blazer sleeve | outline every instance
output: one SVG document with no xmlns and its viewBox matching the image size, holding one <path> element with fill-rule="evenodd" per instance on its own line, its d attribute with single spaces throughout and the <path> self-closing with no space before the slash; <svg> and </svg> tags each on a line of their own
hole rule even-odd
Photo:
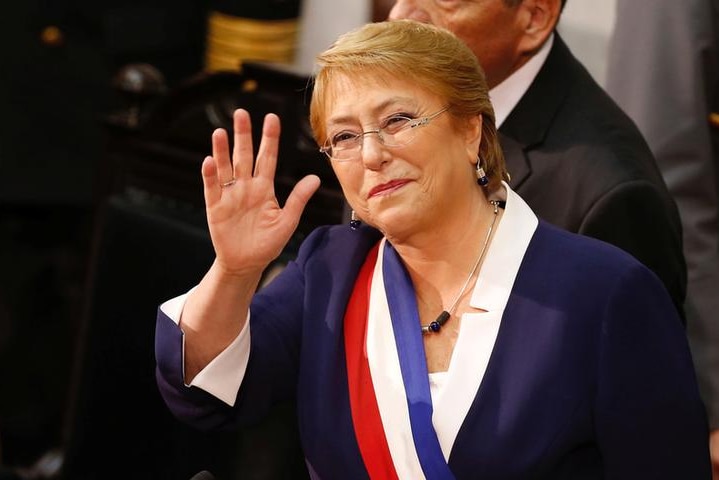
<svg viewBox="0 0 719 480">
<path fill-rule="evenodd" d="M 635 266 L 619 278 L 609 295 L 603 318 L 598 347 L 598 380 L 595 401 L 595 427 L 599 446 L 606 470 L 604 477 L 614 479 L 651 478 L 657 480 L 682 478 L 711 479 L 708 445 L 708 431 L 705 411 L 700 399 L 691 357 L 684 332 L 664 288 L 654 275 L 642 266 Z"/>
<path fill-rule="evenodd" d="M 184 384 L 182 351 L 183 347 L 183 333 L 176 323 L 159 309 L 157 318 L 155 343 L 156 361 L 156 377 L 159 390 L 166 404 L 177 418 L 199 429 L 208 430 L 233 428 L 238 425 L 252 424 L 262 419 L 276 403 L 293 400 L 296 394 L 304 304 L 304 263 L 314 250 L 313 246 L 319 235 L 313 234 L 307 239 L 295 261 L 291 261 L 273 281 L 255 294 L 250 309 L 250 325 L 251 331 L 249 360 L 233 407 L 201 389 Z"/>
</svg>

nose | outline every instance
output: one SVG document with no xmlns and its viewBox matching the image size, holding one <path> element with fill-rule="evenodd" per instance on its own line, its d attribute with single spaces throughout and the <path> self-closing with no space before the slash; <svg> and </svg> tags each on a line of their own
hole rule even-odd
<svg viewBox="0 0 719 480">
<path fill-rule="evenodd" d="M 363 133 L 361 148 L 361 154 L 362 162 L 367 169 L 375 170 L 381 167 L 384 163 L 388 161 L 391 155 L 382 140 L 381 133 L 377 130 L 369 131 Z M 375 135 L 367 135 L 369 134 L 377 134 Z"/>
<path fill-rule="evenodd" d="M 424 9 L 420 8 L 420 1 L 416 0 L 397 0 L 389 13 L 388 18 L 390 20 L 410 19 L 426 23 L 432 23 L 429 15 Z"/>
</svg>

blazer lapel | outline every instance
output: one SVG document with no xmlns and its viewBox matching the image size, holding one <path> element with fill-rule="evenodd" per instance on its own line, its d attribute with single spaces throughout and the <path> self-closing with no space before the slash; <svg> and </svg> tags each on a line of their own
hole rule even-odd
<svg viewBox="0 0 719 480">
<path fill-rule="evenodd" d="M 554 43 L 547 59 L 530 87 L 499 129 L 500 137 L 511 179 L 510 185 L 515 191 L 526 179 L 532 173 L 526 156 L 527 152 L 543 143 L 559 110 L 562 106 L 571 87 L 574 68 L 578 63 L 556 31 Z"/>
<path fill-rule="evenodd" d="M 547 299 L 557 298 L 554 293 L 567 287 L 546 281 L 546 273 L 561 262 L 562 247 L 553 247 L 558 238 L 541 220 L 525 255 L 503 315 L 497 338 L 481 385 L 458 433 L 449 461 L 452 470 L 473 472 L 474 478 L 494 478 L 507 473 L 507 466 L 511 464 L 517 478 L 529 478 L 526 474 L 547 461 L 548 450 L 559 431 L 565 428 L 583 398 L 576 398 L 577 383 L 590 382 L 586 370 L 570 363 L 558 361 L 557 353 L 563 349 L 562 345 L 576 345 L 579 339 L 572 336 L 574 331 L 567 328 L 563 309 Z"/>
<path fill-rule="evenodd" d="M 516 191 L 519 186 L 531 175 L 531 167 L 524 150 L 524 146 L 512 138 L 498 131 L 498 137 L 504 153 L 506 167 L 510 176 L 509 186 Z"/>
</svg>

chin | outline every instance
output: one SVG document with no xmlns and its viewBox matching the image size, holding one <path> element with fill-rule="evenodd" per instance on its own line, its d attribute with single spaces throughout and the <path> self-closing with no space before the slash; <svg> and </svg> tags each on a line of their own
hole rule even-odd
<svg viewBox="0 0 719 480">
<path fill-rule="evenodd" d="M 419 228 L 419 218 L 416 211 L 410 212 L 386 212 L 375 217 L 367 223 L 378 229 L 388 237 L 405 237 Z"/>
</svg>

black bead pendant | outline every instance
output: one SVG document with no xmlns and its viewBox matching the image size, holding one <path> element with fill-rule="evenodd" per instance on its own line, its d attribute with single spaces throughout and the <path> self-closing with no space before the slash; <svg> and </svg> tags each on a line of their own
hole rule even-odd
<svg viewBox="0 0 719 480">
<path fill-rule="evenodd" d="M 450 313 L 446 311 L 442 311 L 438 316 L 435 321 L 431 322 L 428 326 L 422 327 L 422 333 L 428 333 L 430 332 L 435 333 L 439 332 L 441 328 L 447 321 L 450 317 Z"/>
</svg>

